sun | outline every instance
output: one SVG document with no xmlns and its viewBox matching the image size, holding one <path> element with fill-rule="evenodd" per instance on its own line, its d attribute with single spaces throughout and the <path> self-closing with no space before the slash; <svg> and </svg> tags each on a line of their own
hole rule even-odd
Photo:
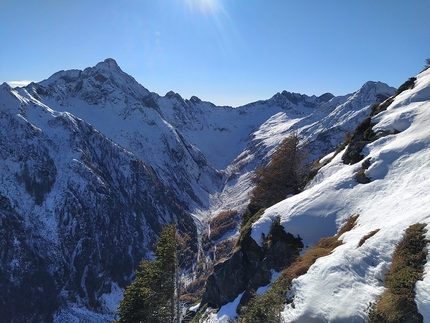
<svg viewBox="0 0 430 323">
<path fill-rule="evenodd" d="M 222 8 L 220 0 L 184 0 L 188 6 L 191 12 L 198 12 L 206 14 L 213 14 L 222 9 Z"/>
</svg>

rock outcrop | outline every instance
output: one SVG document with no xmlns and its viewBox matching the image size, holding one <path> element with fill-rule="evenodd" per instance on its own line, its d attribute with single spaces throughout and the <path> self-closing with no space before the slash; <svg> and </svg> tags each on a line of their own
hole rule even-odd
<svg viewBox="0 0 430 323">
<path fill-rule="evenodd" d="M 235 251 L 228 259 L 216 265 L 213 273 L 207 280 L 206 287 L 201 304 L 215 308 L 219 308 L 224 305 L 232 301 L 243 292 L 239 308 L 247 303 L 254 292 L 260 287 L 268 285 L 271 281 L 273 272 L 279 272 L 289 265 L 294 258 L 298 256 L 300 251 L 303 247 L 300 237 L 295 237 L 291 234 L 285 232 L 283 228 L 278 221 L 274 221 L 268 237 L 262 237 L 262 248 L 249 236 L 250 229 L 242 228 L 242 233 Z"/>
</svg>

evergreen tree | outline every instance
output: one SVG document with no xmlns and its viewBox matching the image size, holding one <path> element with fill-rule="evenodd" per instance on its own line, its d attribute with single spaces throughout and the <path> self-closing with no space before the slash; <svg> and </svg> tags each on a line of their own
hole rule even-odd
<svg viewBox="0 0 430 323">
<path fill-rule="evenodd" d="M 283 323 L 284 321 L 282 316 L 282 312 L 284 308 L 285 304 L 285 293 L 280 291 L 275 288 L 271 288 L 263 295 L 259 295 L 254 293 L 246 308 L 245 312 L 240 318 L 239 322 L 254 323 Z"/>
<path fill-rule="evenodd" d="M 155 261 L 144 260 L 140 264 L 140 271 L 136 271 L 136 277 L 134 282 L 124 290 L 123 299 L 120 303 L 118 313 L 119 319 L 116 323 L 134 323 L 138 322 L 153 323 L 179 322 L 176 298 L 179 298 L 178 281 L 179 280 L 177 254 L 176 231 L 176 225 L 172 224 L 163 229 L 155 245 Z"/>
</svg>

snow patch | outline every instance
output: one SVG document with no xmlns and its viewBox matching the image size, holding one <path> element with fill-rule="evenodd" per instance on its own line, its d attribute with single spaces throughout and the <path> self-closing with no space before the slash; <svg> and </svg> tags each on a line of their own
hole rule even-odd
<svg viewBox="0 0 430 323">
<path fill-rule="evenodd" d="M 221 307 L 217 314 L 211 313 L 209 316 L 207 320 L 205 320 L 205 323 L 228 323 L 230 318 L 236 318 L 237 316 L 236 308 L 237 308 L 244 293 L 242 293 L 233 301 Z"/>
</svg>

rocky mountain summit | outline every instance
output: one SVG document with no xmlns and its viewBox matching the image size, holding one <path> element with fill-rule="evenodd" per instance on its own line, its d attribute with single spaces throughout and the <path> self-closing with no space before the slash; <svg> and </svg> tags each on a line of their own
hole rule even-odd
<svg viewBox="0 0 430 323">
<path fill-rule="evenodd" d="M 212 217 L 225 210 L 244 211 L 252 185 L 250 179 L 255 169 L 267 163 L 274 150 L 289 133 L 296 131 L 309 148 L 311 160 L 315 160 L 336 149 L 347 133 L 352 131 L 370 113 L 371 107 L 393 95 L 395 89 L 379 82 L 367 82 L 354 93 L 337 97 L 328 93 L 317 97 L 283 91 L 270 98 L 236 108 L 226 106 L 220 107 L 195 97 L 184 99 L 178 93 L 168 92 L 164 97 L 149 91 L 120 69 L 112 58 L 91 67 L 81 70 L 60 71 L 43 81 L 14 89 L 4 82 L 0 87 L 0 280 L 3 291 L 0 296 L 0 319 L 6 322 L 53 322 L 80 321 L 109 322 L 121 296 L 121 289 L 129 283 L 140 260 L 151 258 L 151 246 L 164 223 L 177 222 L 179 229 L 190 236 L 195 250 L 199 247 L 198 233 L 204 230 Z"/>
</svg>

